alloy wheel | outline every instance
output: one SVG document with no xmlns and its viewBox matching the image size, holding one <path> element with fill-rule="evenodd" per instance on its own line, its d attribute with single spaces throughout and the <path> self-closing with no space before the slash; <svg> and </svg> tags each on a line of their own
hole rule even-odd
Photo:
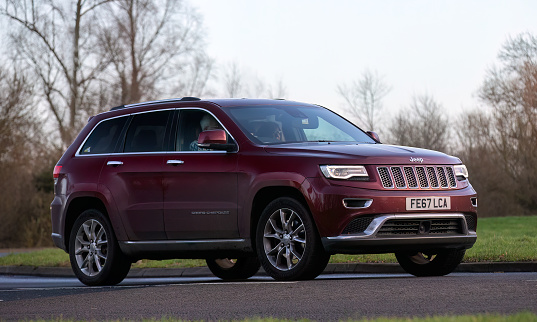
<svg viewBox="0 0 537 322">
<path fill-rule="evenodd" d="M 274 267 L 282 271 L 288 271 L 293 269 L 301 260 L 304 254 L 306 247 L 306 230 L 303 222 L 297 212 L 287 208 L 283 208 L 275 211 L 270 217 L 265 225 L 263 237 L 263 246 L 267 258 Z"/>
<path fill-rule="evenodd" d="M 100 222 L 94 219 L 91 219 L 84 222 L 79 228 L 76 235 L 75 246 L 75 256 L 77 264 L 81 272 L 88 276 L 95 276 L 101 272 L 106 262 L 108 253 L 108 242 L 105 229 Z"/>
</svg>

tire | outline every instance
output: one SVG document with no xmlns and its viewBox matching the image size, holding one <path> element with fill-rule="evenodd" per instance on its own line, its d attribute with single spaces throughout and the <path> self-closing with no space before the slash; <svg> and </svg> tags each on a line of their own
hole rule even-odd
<svg viewBox="0 0 537 322">
<path fill-rule="evenodd" d="M 227 258 L 219 259 L 206 259 L 207 265 L 213 274 L 218 277 L 224 280 L 241 280 L 246 279 L 256 274 L 260 267 L 260 263 L 256 257 L 241 257 L 243 258 L 231 259 Z"/>
<path fill-rule="evenodd" d="M 463 259 L 465 254 L 465 250 L 448 250 L 444 250 L 431 253 L 413 252 L 404 252 L 394 253 L 401 267 L 408 273 L 417 276 L 442 276 L 453 272 Z"/>
<path fill-rule="evenodd" d="M 256 246 L 259 260 L 267 274 L 277 280 L 303 280 L 312 279 L 321 274 L 329 261 L 330 255 L 325 252 L 313 220 L 307 209 L 299 202 L 293 198 L 283 197 L 270 202 L 262 213 L 257 226 L 256 235 Z"/>
<path fill-rule="evenodd" d="M 83 283 L 90 286 L 111 285 L 117 284 L 125 278 L 130 270 L 131 262 L 121 251 L 118 244 L 107 217 L 102 214 L 99 210 L 94 209 L 90 209 L 83 212 L 76 220 L 71 231 L 69 243 L 69 251 L 71 266 L 78 279 Z"/>
</svg>

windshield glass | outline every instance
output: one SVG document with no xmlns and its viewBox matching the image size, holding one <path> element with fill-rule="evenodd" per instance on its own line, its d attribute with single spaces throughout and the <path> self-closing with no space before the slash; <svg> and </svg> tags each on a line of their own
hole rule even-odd
<svg viewBox="0 0 537 322">
<path fill-rule="evenodd" d="M 257 144 L 273 144 L 297 142 L 339 142 L 362 143 L 376 143 L 369 136 L 356 126 L 329 110 L 321 107 L 311 106 L 269 106 L 229 107 L 230 115 L 248 137 Z"/>
</svg>

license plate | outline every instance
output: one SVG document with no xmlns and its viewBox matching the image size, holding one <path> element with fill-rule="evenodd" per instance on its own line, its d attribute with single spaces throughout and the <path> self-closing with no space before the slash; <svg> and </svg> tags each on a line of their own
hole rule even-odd
<svg viewBox="0 0 537 322">
<path fill-rule="evenodd" d="M 406 210 L 449 210 L 451 207 L 450 201 L 450 197 L 421 197 L 419 198 L 406 198 Z"/>
</svg>

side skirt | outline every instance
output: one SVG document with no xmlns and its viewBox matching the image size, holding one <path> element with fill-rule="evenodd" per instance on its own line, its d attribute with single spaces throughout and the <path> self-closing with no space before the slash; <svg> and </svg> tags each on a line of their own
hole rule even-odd
<svg viewBox="0 0 537 322">
<path fill-rule="evenodd" d="M 191 258 L 234 258 L 248 256 L 256 256 L 250 239 L 211 239 L 209 240 L 166 240 L 144 241 L 119 241 L 119 245 L 123 253 L 134 260 L 139 259 L 168 259 Z"/>
</svg>

